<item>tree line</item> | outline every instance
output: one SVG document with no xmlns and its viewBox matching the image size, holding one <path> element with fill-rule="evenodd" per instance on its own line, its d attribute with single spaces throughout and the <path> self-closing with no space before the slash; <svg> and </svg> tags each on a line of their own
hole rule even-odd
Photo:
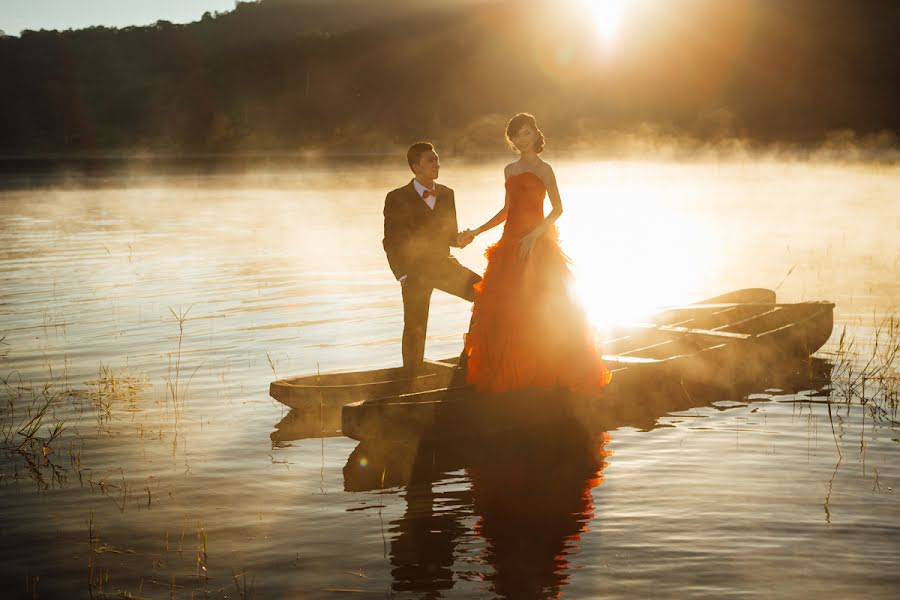
<svg viewBox="0 0 900 600">
<path fill-rule="evenodd" d="M 629 16 L 614 44 L 603 44 L 588 13 L 572 5 L 535 0 L 420 3 L 398 0 L 389 11 L 384 3 L 355 0 L 261 0 L 181 26 L 160 20 L 152 26 L 28 32 L 0 39 L 0 153 L 8 155 L 78 155 L 143 151 L 154 153 L 244 153 L 301 150 L 307 148 L 373 152 L 421 138 L 435 138 L 461 152 L 499 149 L 504 120 L 522 109 L 536 113 L 560 144 L 591 144 L 611 131 L 677 132 L 700 139 L 740 138 L 814 145 L 835 131 L 851 130 L 860 135 L 900 132 L 900 50 L 893 37 L 900 28 L 900 8 L 889 0 L 670 0 Z"/>
</svg>

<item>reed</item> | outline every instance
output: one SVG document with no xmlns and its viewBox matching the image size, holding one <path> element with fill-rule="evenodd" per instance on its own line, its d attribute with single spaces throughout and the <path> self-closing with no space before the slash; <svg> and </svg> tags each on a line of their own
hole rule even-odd
<svg viewBox="0 0 900 600">
<path fill-rule="evenodd" d="M 192 306 L 189 306 L 187 310 L 182 313 L 180 307 L 178 313 L 171 307 L 168 308 L 178 324 L 179 330 L 177 349 L 175 357 L 175 374 L 174 381 L 171 377 L 171 373 L 167 378 L 167 398 L 171 397 L 177 412 L 179 400 L 182 398 L 179 394 L 181 367 L 181 358 L 184 335 L 184 325 Z"/>
<path fill-rule="evenodd" d="M 73 391 L 75 397 L 92 402 L 97 410 L 97 421 L 99 429 L 109 424 L 113 417 L 113 404 L 124 405 L 125 409 L 131 412 L 139 411 L 138 400 L 145 389 L 150 386 L 149 380 L 145 375 L 124 371 L 117 372 L 108 365 L 101 364 L 96 379 L 85 382 L 87 389 Z"/>
<path fill-rule="evenodd" d="M 171 354 L 170 356 L 169 373 L 166 379 L 166 404 L 171 399 L 174 409 L 175 417 L 176 433 L 173 437 L 173 454 L 177 443 L 177 430 L 182 412 L 186 405 L 188 389 L 194 376 L 203 364 L 203 362 L 197 365 L 191 373 L 186 382 L 182 383 L 182 351 L 185 334 L 185 323 L 192 306 L 183 312 L 179 309 L 177 313 L 170 306 L 169 309 L 178 324 L 179 330 L 177 348 L 175 354 L 174 379 L 171 372 Z"/>
<path fill-rule="evenodd" d="M 88 522 L 88 588 L 91 599 L 101 599 L 106 597 L 104 590 L 109 580 L 109 571 L 98 572 L 97 566 L 95 562 L 95 555 L 100 551 L 98 547 L 100 540 L 98 532 L 94 522 L 94 515 L 91 510 Z"/>
<path fill-rule="evenodd" d="M 252 578 L 248 584 L 246 569 L 242 569 L 240 575 L 232 571 L 233 580 L 239 596 L 242 600 L 246 600 L 255 598 L 255 577 Z"/>
<path fill-rule="evenodd" d="M 276 370 L 276 366 L 273 360 L 268 351 L 266 351 L 265 354 L 269 365 L 273 373 L 274 378 L 277 380 L 278 378 Z"/>
<path fill-rule="evenodd" d="M 861 341 L 849 333 L 846 324 L 842 330 L 834 350 L 826 353 L 832 362 L 831 385 L 828 398 L 829 404 L 858 405 L 866 408 L 872 417 L 898 425 L 897 414 L 900 403 L 900 316 L 894 313 L 881 317 L 875 317 L 870 339 Z"/>
<path fill-rule="evenodd" d="M 196 569 L 196 576 L 198 583 L 202 578 L 204 589 L 204 593 L 208 594 L 209 577 L 208 566 L 208 538 L 206 530 L 199 522 L 197 528 L 197 546 Z"/>
<path fill-rule="evenodd" d="M 121 484 L 111 483 L 106 480 L 109 478 L 102 478 L 98 481 L 94 481 L 91 477 L 87 481 L 91 488 L 97 487 L 103 495 L 113 500 L 113 502 L 120 511 L 124 514 L 129 488 L 125 478 L 124 469 L 120 467 Z"/>
<path fill-rule="evenodd" d="M 111 498 L 123 512 L 128 491 L 123 470 L 118 469 L 122 475 L 121 485 L 110 484 L 105 479 L 95 480 L 94 470 L 83 462 L 85 443 L 91 438 L 84 435 L 83 423 L 90 423 L 91 415 L 84 413 L 88 407 L 95 409 L 97 432 L 108 431 L 112 421 L 116 419 L 115 408 L 124 405 L 126 410 L 137 411 L 138 398 L 149 383 L 146 376 L 116 371 L 107 365 L 100 365 L 97 377 L 76 388 L 71 387 L 68 377 L 68 363 L 63 374 L 59 374 L 48 364 L 46 381 L 38 387 L 23 381 L 19 373 L 15 372 L 0 380 L 0 393 L 5 393 L 5 399 L 0 405 L 0 450 L 13 460 L 23 462 L 27 473 L 40 489 L 66 485 L 69 472 L 76 472 L 80 485 L 98 489 Z M 57 461 L 67 449 L 68 460 Z"/>
<path fill-rule="evenodd" d="M 14 382 L 11 375 L 1 380 L 6 396 L 6 401 L 0 413 L 0 439 L 6 450 L 17 452 L 33 463 L 44 466 L 49 465 L 54 443 L 60 439 L 67 426 L 65 421 L 56 417 L 55 410 L 56 405 L 73 394 L 67 386 L 59 386 L 53 379 L 36 389 L 23 383 L 20 379 Z"/>
</svg>

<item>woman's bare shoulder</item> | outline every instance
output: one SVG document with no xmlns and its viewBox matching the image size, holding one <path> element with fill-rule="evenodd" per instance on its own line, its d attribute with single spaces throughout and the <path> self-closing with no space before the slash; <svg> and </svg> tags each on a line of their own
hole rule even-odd
<svg viewBox="0 0 900 600">
<path fill-rule="evenodd" d="M 550 163 L 542 159 L 541 158 L 535 170 L 539 173 L 537 174 L 552 176 L 554 175 L 553 169 Z"/>
<path fill-rule="evenodd" d="M 543 181 L 545 185 L 555 180 L 555 176 L 552 168 L 550 164 L 540 158 L 537 163 L 531 166 L 530 170 Z"/>
</svg>

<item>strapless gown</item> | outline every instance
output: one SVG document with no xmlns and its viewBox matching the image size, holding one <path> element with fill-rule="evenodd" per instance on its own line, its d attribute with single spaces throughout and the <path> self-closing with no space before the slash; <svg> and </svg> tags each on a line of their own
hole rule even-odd
<svg viewBox="0 0 900 600">
<path fill-rule="evenodd" d="M 475 286 L 476 294 L 471 327 L 464 341 L 468 362 L 467 380 L 481 393 L 500 393 L 523 389 L 568 390 L 589 393 L 599 392 L 611 379 L 599 355 L 594 334 L 582 309 L 571 293 L 572 277 L 569 260 L 560 247 L 555 227 L 550 227 L 524 259 L 519 255 L 521 239 L 544 219 L 543 209 L 546 190 L 540 178 L 530 171 L 508 177 L 506 184 L 509 201 L 508 213 L 501 239 L 485 252 L 488 262 L 482 281 Z"/>
</svg>

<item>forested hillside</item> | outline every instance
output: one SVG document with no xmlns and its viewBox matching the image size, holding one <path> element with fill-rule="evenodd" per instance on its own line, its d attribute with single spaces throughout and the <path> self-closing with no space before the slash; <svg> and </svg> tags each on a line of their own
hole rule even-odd
<svg viewBox="0 0 900 600">
<path fill-rule="evenodd" d="M 900 47 L 893 38 L 900 29 L 900 5 L 889 0 L 673 0 L 651 3 L 628 17 L 614 45 L 604 45 L 580 3 L 524 0 L 418 2 L 361 0 L 262 0 L 182 26 L 160 21 L 151 27 L 28 32 L 0 39 L 0 152 L 5 155 L 110 153 L 114 152 L 217 153 L 295 150 L 309 147 L 372 150 L 422 137 L 436 138 L 460 151 L 494 147 L 499 143 L 497 126 L 517 110 L 535 112 L 560 143 L 589 141 L 608 132 L 654 127 L 704 139 L 738 136 L 762 142 L 817 143 L 836 130 L 852 130 L 861 135 L 900 131 Z"/>
</svg>

